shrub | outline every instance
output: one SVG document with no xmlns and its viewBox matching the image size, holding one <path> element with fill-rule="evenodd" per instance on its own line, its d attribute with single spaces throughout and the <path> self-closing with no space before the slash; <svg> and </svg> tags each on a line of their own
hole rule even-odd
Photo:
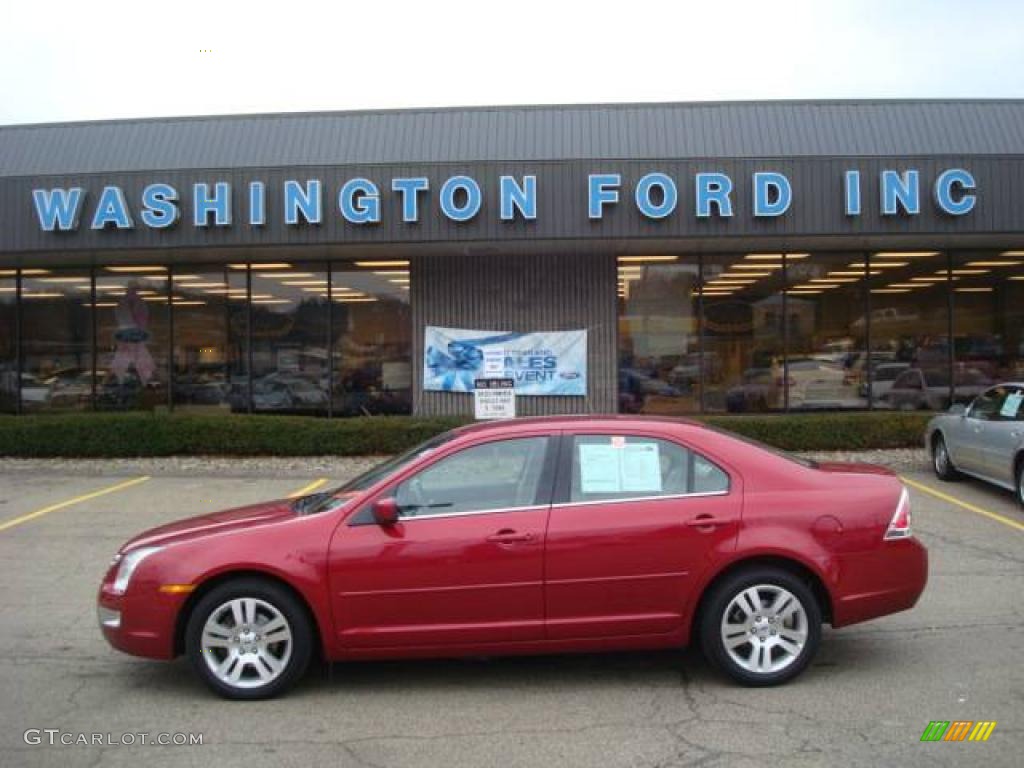
<svg viewBox="0 0 1024 768">
<path fill-rule="evenodd" d="M 103 458 L 182 455 L 353 456 L 397 453 L 443 431 L 467 422 L 466 417 L 434 418 L 391 416 L 328 419 L 299 416 L 136 413 L 77 413 L 0 416 L 0 455 L 20 457 L 92 457 Z M 783 449 L 801 451 L 915 447 L 920 445 L 928 414 L 879 412 L 729 416 L 709 415 L 700 418 L 709 425 L 733 431 Z"/>
</svg>

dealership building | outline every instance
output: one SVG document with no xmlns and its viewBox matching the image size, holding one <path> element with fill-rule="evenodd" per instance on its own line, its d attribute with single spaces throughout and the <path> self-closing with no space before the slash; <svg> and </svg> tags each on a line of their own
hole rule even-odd
<svg viewBox="0 0 1024 768">
<path fill-rule="evenodd" d="M 323 414 L 472 414 L 472 384 L 486 366 L 517 383 L 519 413 L 615 412 L 673 414 L 732 412 L 943 408 L 1005 378 L 1024 378 L 1024 100 L 945 100 L 718 103 L 449 109 L 157 119 L 0 127 L 0 410 L 16 414 L 68 410 L 164 410 Z"/>
</svg>

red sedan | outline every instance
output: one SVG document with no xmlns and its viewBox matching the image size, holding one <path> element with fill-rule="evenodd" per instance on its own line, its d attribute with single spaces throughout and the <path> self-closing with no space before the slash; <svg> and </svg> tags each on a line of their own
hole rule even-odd
<svg viewBox="0 0 1024 768">
<path fill-rule="evenodd" d="M 740 683 L 757 686 L 784 683 L 808 667 L 819 645 L 822 621 L 838 627 L 911 608 L 922 594 L 927 578 L 927 551 L 912 535 L 908 494 L 894 474 L 872 465 L 808 463 L 699 424 L 667 419 L 627 417 L 553 417 L 478 424 L 443 434 L 330 492 L 201 516 L 150 530 L 126 544 L 112 563 L 99 591 L 99 621 L 108 642 L 129 653 L 162 660 L 186 653 L 201 678 L 216 692 L 232 698 L 256 699 L 280 693 L 302 676 L 314 654 L 338 660 L 681 647 L 698 639 L 710 661 Z"/>
</svg>

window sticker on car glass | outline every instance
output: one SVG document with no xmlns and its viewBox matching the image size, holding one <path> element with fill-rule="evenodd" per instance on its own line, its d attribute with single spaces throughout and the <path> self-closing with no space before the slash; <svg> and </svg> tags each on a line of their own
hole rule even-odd
<svg viewBox="0 0 1024 768">
<path fill-rule="evenodd" d="M 617 493 L 622 491 L 621 472 L 620 466 L 622 451 L 610 445 L 602 444 L 580 444 L 578 448 L 578 453 L 580 472 L 580 489 L 583 494 Z"/>
<path fill-rule="evenodd" d="M 626 444 L 626 438 L 623 436 L 613 436 L 610 438 L 611 442 L 611 446 L 617 448 L 623 448 Z"/>
<path fill-rule="evenodd" d="M 1000 410 L 1000 416 L 1005 418 L 1012 419 L 1017 418 L 1021 403 L 1024 399 L 1024 393 L 1018 392 L 1012 392 L 1006 397 Z"/>
<path fill-rule="evenodd" d="M 621 462 L 620 466 L 622 490 L 628 492 L 651 493 L 660 493 L 662 489 L 662 478 L 658 444 L 653 442 L 628 443 L 621 452 Z"/>
</svg>

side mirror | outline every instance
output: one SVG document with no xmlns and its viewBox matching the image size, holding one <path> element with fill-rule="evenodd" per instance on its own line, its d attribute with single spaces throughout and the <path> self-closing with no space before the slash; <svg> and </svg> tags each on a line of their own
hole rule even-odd
<svg viewBox="0 0 1024 768">
<path fill-rule="evenodd" d="M 966 406 L 962 403 L 953 403 L 949 408 L 948 413 L 952 415 L 957 415 L 964 416 L 966 413 Z"/>
<path fill-rule="evenodd" d="M 399 519 L 399 509 L 396 500 L 392 497 L 386 497 L 376 501 L 372 507 L 372 511 L 375 522 L 379 525 L 385 527 L 395 525 Z"/>
</svg>

